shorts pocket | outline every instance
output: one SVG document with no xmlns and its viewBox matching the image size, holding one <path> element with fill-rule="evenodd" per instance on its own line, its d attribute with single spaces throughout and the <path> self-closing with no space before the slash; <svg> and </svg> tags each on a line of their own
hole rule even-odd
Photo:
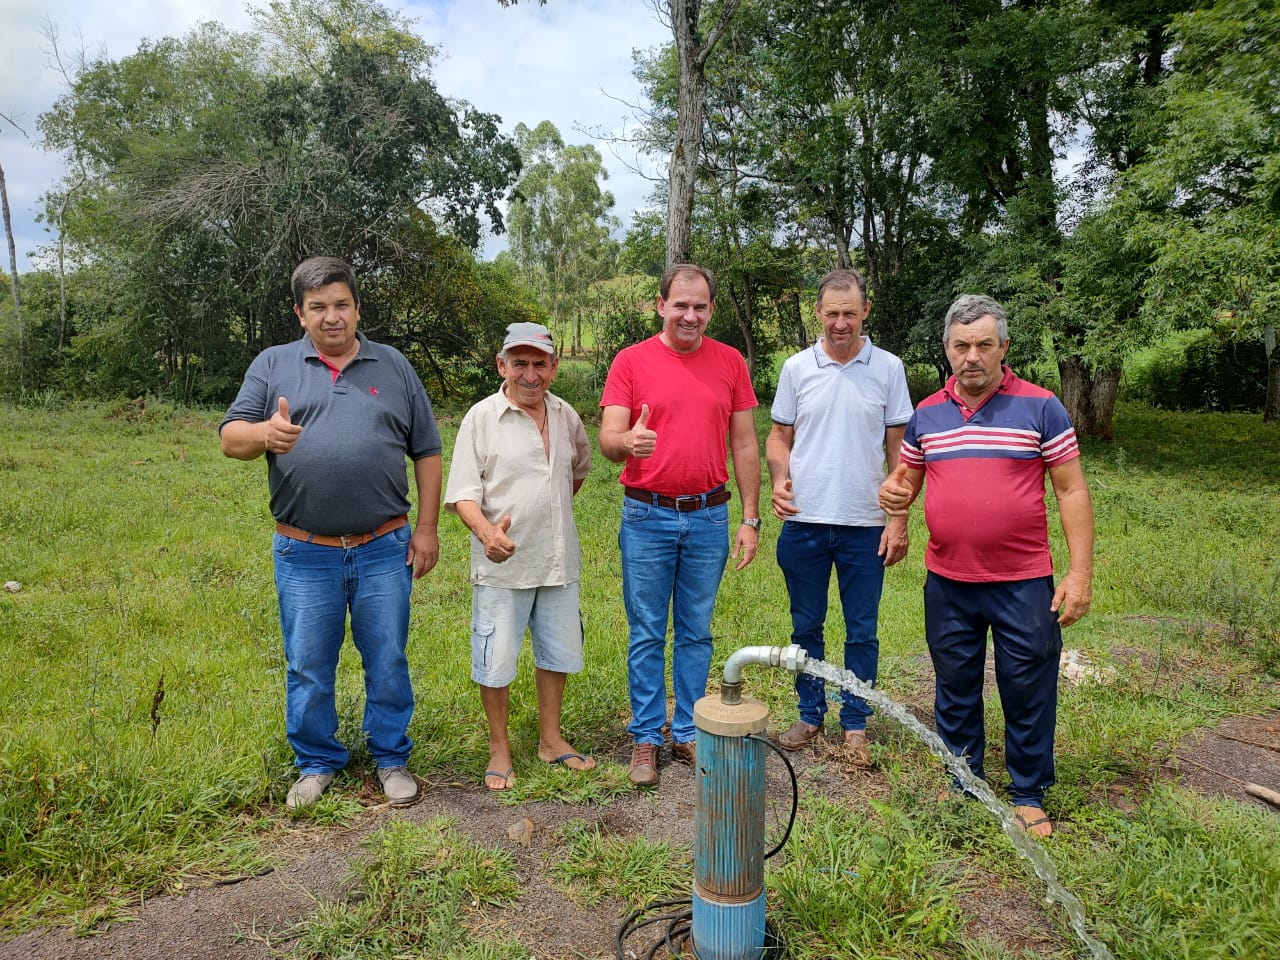
<svg viewBox="0 0 1280 960">
<path fill-rule="evenodd" d="M 488 621 L 473 619 L 471 627 L 472 667 L 477 670 L 487 670 L 492 665 L 495 625 Z"/>
</svg>

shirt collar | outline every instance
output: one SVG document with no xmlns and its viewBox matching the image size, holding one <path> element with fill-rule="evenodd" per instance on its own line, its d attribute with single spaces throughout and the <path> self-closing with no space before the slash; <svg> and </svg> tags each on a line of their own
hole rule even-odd
<svg viewBox="0 0 1280 960">
<path fill-rule="evenodd" d="M 970 408 L 966 402 L 959 396 L 955 388 L 957 379 L 955 375 L 951 375 L 944 386 L 943 391 L 951 401 L 970 413 L 974 413 L 983 406 L 993 397 L 1002 392 L 1006 392 L 1016 378 L 1014 373 L 1008 365 L 1002 364 L 1001 368 L 1003 372 L 1001 380 L 996 389 L 989 394 L 977 408 Z"/>
<path fill-rule="evenodd" d="M 361 331 L 356 330 L 356 339 L 360 346 L 359 350 L 352 362 L 364 359 L 377 359 L 375 346 Z M 304 330 L 301 337 L 304 358 L 315 358 L 323 361 L 308 333 Z"/>
<path fill-rule="evenodd" d="M 847 366 L 851 363 L 858 362 L 869 365 L 873 348 L 871 337 L 863 332 L 863 343 L 858 353 L 844 364 L 831 358 L 826 352 L 822 345 L 825 338 L 821 337 L 812 345 L 818 367 L 833 366 Z"/>
</svg>

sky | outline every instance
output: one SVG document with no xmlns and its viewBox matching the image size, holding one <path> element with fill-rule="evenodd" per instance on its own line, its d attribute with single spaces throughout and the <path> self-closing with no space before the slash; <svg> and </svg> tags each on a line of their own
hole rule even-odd
<svg viewBox="0 0 1280 960">
<path fill-rule="evenodd" d="M 629 226 L 632 212 L 643 207 L 654 185 L 647 178 L 665 177 L 665 164 L 592 138 L 601 135 L 618 137 L 635 128 L 641 87 L 632 76 L 632 49 L 648 50 L 670 41 L 670 32 L 643 0 L 552 0 L 544 7 L 532 0 L 505 9 L 495 0 L 383 0 L 384 4 L 415 20 L 418 33 L 439 50 L 433 80 L 441 93 L 502 117 L 502 129 L 510 133 L 520 121 L 531 127 L 550 119 L 568 143 L 595 143 L 610 174 L 605 186 L 615 197 L 614 215 Z M 0 112 L 24 130 L 0 119 L 0 163 L 5 175 L 20 272 L 34 267 L 32 256 L 55 239 L 36 218 L 40 197 L 64 172 L 60 157 L 40 150 L 36 121 L 65 91 L 65 81 L 54 65 L 47 29 L 53 27 L 66 63 L 80 51 L 119 60 L 135 52 L 142 40 L 184 36 L 198 21 L 217 21 L 236 31 L 251 26 L 244 0 L 53 0 L 0 0 Z M 489 238 L 481 253 L 487 259 L 506 246 L 503 239 Z"/>
</svg>

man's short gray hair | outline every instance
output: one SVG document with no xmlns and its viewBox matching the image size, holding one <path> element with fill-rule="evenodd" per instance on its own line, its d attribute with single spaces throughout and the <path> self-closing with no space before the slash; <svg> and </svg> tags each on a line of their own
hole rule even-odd
<svg viewBox="0 0 1280 960">
<path fill-rule="evenodd" d="M 1009 339 L 1007 315 L 999 303 L 989 296 L 973 294 L 963 294 L 956 299 L 947 312 L 944 323 L 943 342 L 945 349 L 949 344 L 953 325 L 969 325 L 989 315 L 996 321 L 998 334 L 1001 344 Z"/>
</svg>

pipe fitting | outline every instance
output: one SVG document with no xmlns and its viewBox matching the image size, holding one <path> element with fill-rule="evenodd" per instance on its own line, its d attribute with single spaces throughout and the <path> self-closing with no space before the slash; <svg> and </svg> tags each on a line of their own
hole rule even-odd
<svg viewBox="0 0 1280 960">
<path fill-rule="evenodd" d="M 771 646 L 749 646 L 741 648 L 730 655 L 725 664 L 721 688 L 721 698 L 724 703 L 735 704 L 741 702 L 741 674 L 744 667 L 750 664 L 778 667 L 785 669 L 794 674 L 800 672 L 808 658 L 803 649 L 798 645 L 792 644 L 785 647 Z"/>
</svg>

